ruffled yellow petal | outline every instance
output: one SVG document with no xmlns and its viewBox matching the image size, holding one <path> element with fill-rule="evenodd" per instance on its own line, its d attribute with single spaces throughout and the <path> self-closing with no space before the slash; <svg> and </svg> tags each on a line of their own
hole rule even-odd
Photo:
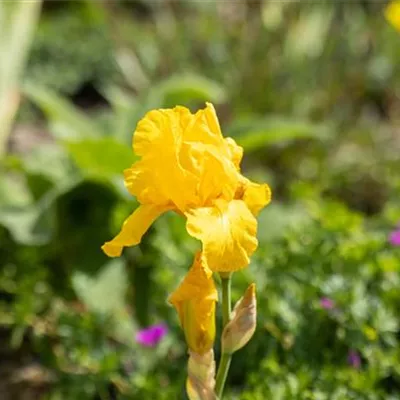
<svg viewBox="0 0 400 400">
<path fill-rule="evenodd" d="M 177 310 L 182 327 L 184 331 L 186 340 L 189 348 L 199 354 L 203 354 L 212 348 L 215 337 L 215 304 L 218 299 L 218 294 L 212 276 L 212 272 L 206 265 L 202 259 L 202 254 L 197 252 L 193 265 L 178 288 L 171 295 L 168 300 Z"/>
<path fill-rule="evenodd" d="M 187 221 L 186 227 L 189 234 L 194 237 L 202 241 L 203 247 L 203 256 L 210 269 L 215 272 L 226 272 L 235 271 L 247 267 L 250 261 L 249 258 L 257 248 L 258 242 L 256 236 L 257 226 L 257 222 L 255 218 L 248 208 L 245 202 L 241 200 L 235 200 L 228 202 L 221 199 L 216 201 L 214 207 L 206 207 L 194 209 L 186 213 Z"/>
<path fill-rule="evenodd" d="M 156 219 L 169 208 L 152 205 L 142 205 L 137 208 L 125 221 L 120 231 L 112 240 L 107 242 L 102 246 L 102 250 L 110 257 L 118 257 L 121 255 L 123 247 L 136 245 L 140 242 L 142 237 Z"/>
<path fill-rule="evenodd" d="M 240 184 L 237 189 L 235 196 L 236 199 L 242 199 L 253 214 L 253 215 L 257 216 L 261 209 L 270 203 L 271 199 L 271 191 L 270 187 L 266 184 L 258 184 L 253 182 L 242 176 L 241 176 L 240 180 Z"/>
<path fill-rule="evenodd" d="M 217 116 L 214 107 L 211 103 L 206 103 L 206 108 L 198 111 L 193 115 L 193 119 L 187 125 L 184 132 L 183 140 L 186 142 L 199 142 L 205 144 L 211 144 L 217 146 L 223 146 L 224 141 Z"/>
<path fill-rule="evenodd" d="M 185 143 L 182 148 L 181 155 L 182 164 L 196 176 L 197 182 L 198 203 L 197 206 L 211 205 L 212 201 L 217 198 L 222 197 L 228 200 L 232 199 L 237 188 L 239 175 L 235 166 L 230 159 L 224 157 L 216 146 L 202 143 L 192 142 L 190 145 Z"/>
<path fill-rule="evenodd" d="M 194 117 L 187 108 L 178 106 L 172 109 L 161 109 L 149 111 L 139 122 L 133 136 L 133 149 L 136 154 L 143 157 L 148 156 L 154 156 L 154 153 L 159 151 L 163 148 L 168 151 L 174 146 L 179 147 L 182 140 L 183 132 L 192 121 Z"/>
<path fill-rule="evenodd" d="M 233 138 L 223 138 L 214 106 L 210 103 L 206 103 L 206 108 L 197 112 L 194 116 L 193 120 L 188 124 L 184 133 L 183 142 L 189 145 L 193 145 L 193 143 L 205 145 L 212 145 L 215 150 L 219 155 L 219 157 L 224 158 L 226 162 L 231 161 L 238 170 L 243 154 L 243 148 L 237 145 Z M 210 148 L 205 146 L 202 148 Z"/>
<path fill-rule="evenodd" d="M 166 109 L 150 111 L 139 123 L 134 134 L 133 145 L 134 151 L 143 158 L 125 172 L 125 182 L 128 189 L 142 203 L 164 204 L 168 202 L 173 203 L 181 212 L 189 205 L 197 204 L 198 198 L 196 189 L 197 179 L 191 172 L 183 168 L 179 159 L 179 153 L 181 149 L 183 132 L 194 117 L 189 110 L 183 107 L 176 107 L 172 109 Z"/>
<path fill-rule="evenodd" d="M 388 21 L 398 30 L 400 31 L 400 2 L 399 0 L 395 0 L 388 4 L 388 5 L 385 10 L 385 16 Z"/>
<path fill-rule="evenodd" d="M 180 153 L 180 160 L 185 169 L 193 173 L 199 179 L 199 184 L 197 188 L 199 195 L 200 206 L 209 205 L 211 199 L 213 200 L 221 196 L 228 200 L 232 199 L 235 190 L 238 183 L 238 175 L 237 171 L 243 154 L 243 149 L 239 146 L 230 138 L 224 139 L 222 135 L 218 119 L 214 108 L 211 103 L 207 103 L 205 109 L 199 111 L 195 114 L 193 119 L 184 132 L 182 147 Z"/>
<path fill-rule="evenodd" d="M 141 204 L 157 204 L 161 205 L 170 203 L 171 202 L 170 198 L 157 187 L 152 184 L 149 185 L 149 182 L 154 183 L 153 173 L 146 164 L 145 162 L 138 161 L 131 167 L 124 170 L 124 178 L 125 186 L 132 195 L 136 197 Z"/>
<path fill-rule="evenodd" d="M 223 139 L 214 107 L 208 102 L 206 108 L 194 114 L 184 107 L 178 107 L 151 111 L 140 121 L 134 134 L 133 149 L 142 158 L 125 171 L 125 184 L 131 194 L 137 197 L 140 203 L 161 205 L 172 204 L 182 212 L 190 208 L 209 205 L 217 198 L 222 197 L 227 200 L 232 200 L 238 184 L 238 171 L 243 149 L 235 143 L 233 139 Z"/>
<path fill-rule="evenodd" d="M 236 143 L 234 139 L 228 137 L 223 140 L 225 140 L 225 144 L 227 147 L 229 155 L 230 158 L 238 170 L 240 169 L 240 165 L 243 155 L 243 148 Z"/>
</svg>

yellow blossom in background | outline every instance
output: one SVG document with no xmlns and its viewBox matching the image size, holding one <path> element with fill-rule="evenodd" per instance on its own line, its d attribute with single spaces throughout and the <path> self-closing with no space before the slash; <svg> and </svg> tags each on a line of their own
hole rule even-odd
<svg viewBox="0 0 400 400">
<path fill-rule="evenodd" d="M 106 254 L 112 257 L 120 256 L 123 247 L 136 245 L 153 222 L 166 211 L 173 210 L 186 217 L 188 233 L 202 242 L 203 257 L 208 267 L 213 271 L 225 272 L 234 271 L 248 266 L 249 258 L 256 249 L 258 244 L 256 237 L 257 227 L 256 215 L 271 200 L 269 185 L 253 183 L 240 174 L 240 166 L 243 150 L 232 138 L 223 138 L 213 104 L 207 103 L 206 108 L 192 114 L 187 108 L 179 106 L 172 109 L 161 109 L 148 112 L 138 125 L 133 137 L 133 150 L 141 159 L 124 171 L 126 186 L 131 194 L 137 197 L 140 205 L 125 221 L 119 234 L 112 240 L 104 244 L 102 248 Z"/>
<path fill-rule="evenodd" d="M 200 355 L 204 354 L 212 348 L 215 338 L 215 305 L 218 299 L 218 295 L 212 275 L 212 271 L 208 268 L 202 258 L 202 254 L 200 252 L 196 254 L 194 262 L 191 268 L 180 285 L 171 295 L 168 300 L 177 310 L 182 328 L 184 332 L 187 344 L 190 350 Z"/>
<path fill-rule="evenodd" d="M 366 337 L 371 341 L 373 341 L 377 340 L 378 336 L 378 335 L 377 331 L 373 328 L 369 326 L 365 326 L 363 329 L 363 331 Z"/>
<path fill-rule="evenodd" d="M 388 4 L 388 5 L 385 9 L 385 16 L 388 21 L 398 30 L 400 31 L 400 0 L 395 0 Z"/>
</svg>

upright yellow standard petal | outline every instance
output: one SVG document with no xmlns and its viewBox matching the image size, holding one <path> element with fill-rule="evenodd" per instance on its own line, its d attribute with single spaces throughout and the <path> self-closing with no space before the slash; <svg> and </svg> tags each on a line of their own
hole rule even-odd
<svg viewBox="0 0 400 400">
<path fill-rule="evenodd" d="M 172 109 L 161 109 L 149 111 L 139 122 L 133 136 L 133 149 L 136 154 L 142 157 L 153 156 L 155 152 L 159 152 L 162 147 L 169 147 L 165 150 L 171 151 L 172 148 L 179 148 L 180 144 L 182 140 L 183 132 L 192 121 L 194 117 L 187 108 L 178 106 Z"/>
<path fill-rule="evenodd" d="M 190 235 L 202 241 L 203 247 L 203 256 L 210 269 L 215 272 L 229 272 L 238 270 L 247 267 L 250 261 L 249 258 L 257 248 L 258 242 L 256 238 L 257 222 L 255 218 L 248 208 L 245 202 L 241 200 L 235 200 L 228 202 L 221 199 L 216 201 L 214 207 L 206 207 L 194 209 L 186 213 L 187 221 L 187 230 Z"/>
<path fill-rule="evenodd" d="M 234 139 L 233 139 L 229 137 L 225 139 L 225 143 L 227 147 L 229 155 L 230 158 L 238 170 L 240 169 L 240 165 L 243 155 L 243 148 L 236 143 Z"/>
<path fill-rule="evenodd" d="M 206 108 L 198 111 L 194 114 L 192 119 L 186 126 L 184 132 L 183 140 L 187 142 L 199 142 L 205 144 L 209 144 L 217 146 L 223 146 L 224 142 L 219 123 L 214 107 L 211 103 L 206 103 Z"/>
<path fill-rule="evenodd" d="M 215 304 L 218 298 L 217 291 L 212 277 L 212 273 L 203 261 L 201 253 L 197 253 L 193 265 L 182 282 L 169 298 L 169 302 L 176 308 L 186 340 L 188 347 L 197 354 L 204 354 L 212 348 L 215 337 Z"/>
<path fill-rule="evenodd" d="M 235 166 L 229 158 L 221 156 L 219 149 L 216 146 L 202 143 L 192 143 L 188 146 L 184 145 L 180 156 L 186 160 L 190 160 L 191 165 L 183 160 L 188 170 L 190 170 L 197 179 L 197 184 L 196 188 L 199 201 L 197 206 L 210 205 L 213 200 L 221 196 L 228 200 L 232 199 L 239 181 L 239 175 Z"/>
<path fill-rule="evenodd" d="M 176 107 L 173 109 L 151 110 L 138 124 L 133 140 L 133 146 L 135 153 L 142 157 L 140 161 L 136 162 L 129 170 L 125 172 L 126 184 L 131 194 L 137 197 L 140 203 L 163 204 L 168 200 L 176 206 L 182 212 L 189 204 L 194 205 L 197 201 L 196 185 L 197 181 L 191 172 L 183 168 L 179 159 L 179 153 L 181 149 L 183 133 L 193 116 L 190 111 L 182 107 Z"/>
<path fill-rule="evenodd" d="M 400 31 L 400 0 L 395 0 L 388 4 L 388 5 L 385 10 L 385 16 L 388 21 L 399 31 Z"/>
<path fill-rule="evenodd" d="M 136 244 L 140 243 L 142 237 L 156 219 L 169 208 L 152 205 L 142 205 L 137 208 L 125 221 L 120 231 L 111 241 L 107 242 L 102 246 L 102 250 L 110 257 L 120 257 L 123 247 L 136 245 Z"/>
</svg>

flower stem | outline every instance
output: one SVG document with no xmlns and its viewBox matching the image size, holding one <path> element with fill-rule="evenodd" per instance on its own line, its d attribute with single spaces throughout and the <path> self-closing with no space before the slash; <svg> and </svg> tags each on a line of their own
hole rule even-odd
<svg viewBox="0 0 400 400">
<path fill-rule="evenodd" d="M 221 274 L 222 298 L 222 307 L 223 329 L 230 320 L 231 308 L 231 274 Z M 230 365 L 231 361 L 231 353 L 222 353 L 221 356 L 217 374 L 216 379 L 215 392 L 219 399 L 221 400 L 222 398 L 225 383 Z"/>
</svg>

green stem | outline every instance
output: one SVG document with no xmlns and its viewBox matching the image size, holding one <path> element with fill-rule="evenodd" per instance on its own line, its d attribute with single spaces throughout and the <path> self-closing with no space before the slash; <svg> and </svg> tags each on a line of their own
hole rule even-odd
<svg viewBox="0 0 400 400">
<path fill-rule="evenodd" d="M 224 275 L 220 274 L 221 278 L 222 294 L 222 306 L 223 328 L 224 329 L 226 325 L 230 320 L 231 308 L 231 274 Z M 222 353 L 221 356 L 217 374 L 216 379 L 215 392 L 219 399 L 222 399 L 223 392 L 231 361 L 232 354 L 228 353 Z"/>
</svg>

